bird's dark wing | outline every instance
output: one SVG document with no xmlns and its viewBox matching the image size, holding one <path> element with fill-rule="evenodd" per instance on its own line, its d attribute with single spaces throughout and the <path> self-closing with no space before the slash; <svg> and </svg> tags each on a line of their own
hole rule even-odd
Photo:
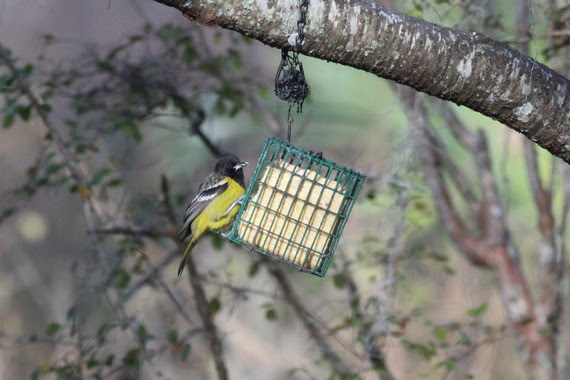
<svg viewBox="0 0 570 380">
<path fill-rule="evenodd" d="M 185 239 L 191 232 L 190 225 L 194 220 L 212 201 L 216 197 L 228 188 L 228 178 L 217 173 L 213 173 L 207 177 L 206 181 L 200 185 L 199 192 L 187 208 L 183 220 L 183 226 L 178 236 L 181 240 Z"/>
</svg>

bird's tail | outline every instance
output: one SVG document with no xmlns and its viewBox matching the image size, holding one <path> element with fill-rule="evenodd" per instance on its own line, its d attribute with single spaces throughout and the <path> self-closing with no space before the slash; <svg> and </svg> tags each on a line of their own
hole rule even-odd
<svg viewBox="0 0 570 380">
<path fill-rule="evenodd" d="M 196 238 L 197 234 L 193 234 L 185 250 L 178 269 L 178 275 L 179 277 L 182 273 L 185 267 L 188 256 L 190 253 L 197 239 Z"/>
</svg>

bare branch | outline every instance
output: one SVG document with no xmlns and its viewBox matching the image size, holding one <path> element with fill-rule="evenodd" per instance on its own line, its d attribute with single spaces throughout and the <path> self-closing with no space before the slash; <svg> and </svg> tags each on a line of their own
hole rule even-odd
<svg viewBox="0 0 570 380">
<path fill-rule="evenodd" d="M 205 135 L 201 128 L 201 126 L 205 119 L 205 112 L 199 107 L 195 107 L 195 113 L 194 117 L 190 121 L 190 127 L 189 132 L 193 135 L 197 136 L 211 153 L 216 157 L 222 157 L 225 153 L 220 150 L 210 139 L 209 137 Z"/>
<path fill-rule="evenodd" d="M 551 31 L 547 33 L 532 35 L 533 36 L 518 37 L 515 39 L 507 40 L 502 41 L 510 44 L 516 44 L 527 43 L 539 39 L 550 39 L 554 37 L 561 37 L 570 36 L 570 30 L 560 30 L 558 31 Z"/>
<path fill-rule="evenodd" d="M 178 250 L 174 250 L 159 262 L 151 267 L 148 271 L 130 285 L 121 295 L 123 300 L 127 300 L 136 292 L 143 286 L 147 284 L 157 277 L 160 272 L 176 258 L 179 257 L 180 253 Z"/>
<path fill-rule="evenodd" d="M 226 365 L 223 356 L 223 349 L 216 325 L 215 325 L 212 313 L 209 307 L 209 304 L 204 287 L 202 283 L 192 254 L 189 254 L 187 260 L 187 265 L 190 284 L 193 290 L 197 308 L 201 319 L 208 336 L 210 347 L 218 377 L 221 380 L 225 380 L 229 379 Z M 181 243 L 178 248 L 182 251 L 184 247 Z"/>
<path fill-rule="evenodd" d="M 538 321 L 535 304 L 530 293 L 528 283 L 521 270 L 517 252 L 510 238 L 498 192 L 492 173 L 490 157 L 485 138 L 482 132 L 478 134 L 474 154 L 476 165 L 484 199 L 481 218 L 483 234 L 474 238 L 465 228 L 452 203 L 440 170 L 439 153 L 430 142 L 433 137 L 428 130 L 427 110 L 412 98 L 417 94 L 411 92 L 403 100 L 408 107 L 409 120 L 422 134 L 427 143 L 422 143 L 420 153 L 426 182 L 432 191 L 443 224 L 451 238 L 461 251 L 474 263 L 481 263 L 494 272 L 498 287 L 512 327 L 517 333 L 518 342 L 525 361 L 534 378 L 548 378 L 552 373 L 553 368 L 546 365 L 552 348 L 551 339 L 541 334 L 541 325 Z"/>
<path fill-rule="evenodd" d="M 382 374 L 381 378 L 389 380 L 394 378 L 390 372 L 384 355 L 379 344 L 376 343 L 377 338 L 373 336 L 371 329 L 374 324 L 366 319 L 363 312 L 359 301 L 360 299 L 357 286 L 352 275 L 348 269 L 342 272 L 349 295 L 349 303 L 353 309 L 355 318 L 359 321 L 358 324 L 357 335 L 362 344 L 370 362 L 377 371 Z M 388 292 L 392 289 L 385 289 Z M 386 307 L 391 307 L 391 305 L 386 305 Z"/>
<path fill-rule="evenodd" d="M 162 202 L 164 205 L 166 210 L 166 214 L 170 222 L 173 226 L 177 226 L 177 221 L 176 214 L 173 207 L 171 202 L 170 191 L 170 185 L 168 179 L 165 174 L 161 174 L 161 184 Z"/>
<path fill-rule="evenodd" d="M 83 210 L 86 222 L 89 230 L 94 230 L 97 225 L 97 221 L 96 212 L 102 213 L 89 186 L 88 178 L 77 163 L 73 154 L 69 149 L 64 138 L 50 118 L 47 112 L 24 78 L 23 78 L 15 64 L 9 55 L 8 50 L 0 42 L 0 60 L 8 69 L 14 78 L 16 83 L 20 90 L 29 101 L 33 109 L 39 116 L 44 126 L 51 135 L 58 151 L 78 188 L 78 194 L 83 206 Z M 96 238 L 91 240 L 98 253 L 101 267 L 106 268 L 105 252 L 99 241 Z"/>
<path fill-rule="evenodd" d="M 433 194 L 443 225 L 453 241 L 470 262 L 476 265 L 488 268 L 493 267 L 493 261 L 489 253 L 481 250 L 481 238 L 472 237 L 464 221 L 456 211 L 451 199 L 440 168 L 442 159 L 441 154 L 438 150 L 442 148 L 435 139 L 428 127 L 426 118 L 427 110 L 416 100 L 417 94 L 408 89 L 404 89 L 401 94 L 402 101 L 406 105 L 410 120 L 420 133 L 423 140 L 420 144 L 420 154 L 426 182 Z"/>
<path fill-rule="evenodd" d="M 220 380 L 226 380 L 229 378 L 226 364 L 224 360 L 222 343 L 220 339 L 217 327 L 214 321 L 214 317 L 210 309 L 209 304 L 204 287 L 192 254 L 189 254 L 187 260 L 186 267 L 187 265 L 190 284 L 193 291 L 198 313 L 207 334 L 217 374 Z M 176 218 L 170 202 L 169 186 L 165 176 L 163 176 L 161 186 L 163 196 L 163 200 L 172 225 L 176 226 Z M 176 230 L 175 234 L 170 237 L 176 242 L 179 252 L 183 252 L 185 248 L 184 244 L 178 240 Z M 172 296 L 171 299 L 175 300 Z"/>
<path fill-rule="evenodd" d="M 125 226 L 115 226 L 117 227 L 103 228 L 96 228 L 89 233 L 101 235 L 126 235 L 136 237 L 143 237 L 156 238 L 165 237 L 175 239 L 177 235 L 177 231 L 173 227 L 163 228 L 154 227 L 140 228 Z"/>
<path fill-rule="evenodd" d="M 300 321 L 301 321 L 311 337 L 319 347 L 323 356 L 335 370 L 342 375 L 350 375 L 349 366 L 339 357 L 326 340 L 325 336 L 322 335 L 318 326 L 312 315 L 307 311 L 295 293 L 283 270 L 273 263 L 269 262 L 267 258 L 262 260 L 267 266 L 269 272 L 276 281 L 287 303 L 292 307 Z"/>
<path fill-rule="evenodd" d="M 8 50 L 0 42 L 0 62 L 4 63 L 9 70 L 11 74 L 15 79 L 18 87 L 28 100 L 34 110 L 39 116 L 43 124 L 50 133 L 60 153 L 64 160 L 66 166 L 80 189 L 79 193 L 82 194 L 88 190 L 88 181 L 79 166 L 75 164 L 75 158 L 67 146 L 63 137 L 50 119 L 48 114 L 23 77 L 8 54 Z M 85 196 L 81 196 L 83 201 Z M 81 191 L 82 188 L 86 190 Z"/>
</svg>

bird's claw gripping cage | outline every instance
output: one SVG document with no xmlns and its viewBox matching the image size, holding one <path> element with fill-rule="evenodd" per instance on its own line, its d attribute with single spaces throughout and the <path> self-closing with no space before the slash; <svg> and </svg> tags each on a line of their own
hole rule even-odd
<svg viewBox="0 0 570 380">
<path fill-rule="evenodd" d="M 247 246 L 258 252 L 278 259 L 314 275 L 324 276 L 328 268 L 344 227 L 364 180 L 365 176 L 351 169 L 341 167 L 317 154 L 305 151 L 277 138 L 269 138 L 264 147 L 234 224 L 228 237 L 233 242 Z"/>
</svg>

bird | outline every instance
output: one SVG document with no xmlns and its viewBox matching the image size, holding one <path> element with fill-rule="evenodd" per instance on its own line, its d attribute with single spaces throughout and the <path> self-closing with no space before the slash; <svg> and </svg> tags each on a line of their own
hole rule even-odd
<svg viewBox="0 0 570 380">
<path fill-rule="evenodd" d="M 187 258 L 196 242 L 207 232 L 222 232 L 231 226 L 239 210 L 236 206 L 241 205 L 245 191 L 245 183 L 243 169 L 249 163 L 240 161 L 235 155 L 228 155 L 219 159 L 216 163 L 213 171 L 199 187 L 198 193 L 190 203 L 185 212 L 183 220 L 183 226 L 177 237 L 182 241 L 189 236 L 191 237 L 185 250 L 178 269 L 178 277 L 182 274 Z"/>
</svg>

